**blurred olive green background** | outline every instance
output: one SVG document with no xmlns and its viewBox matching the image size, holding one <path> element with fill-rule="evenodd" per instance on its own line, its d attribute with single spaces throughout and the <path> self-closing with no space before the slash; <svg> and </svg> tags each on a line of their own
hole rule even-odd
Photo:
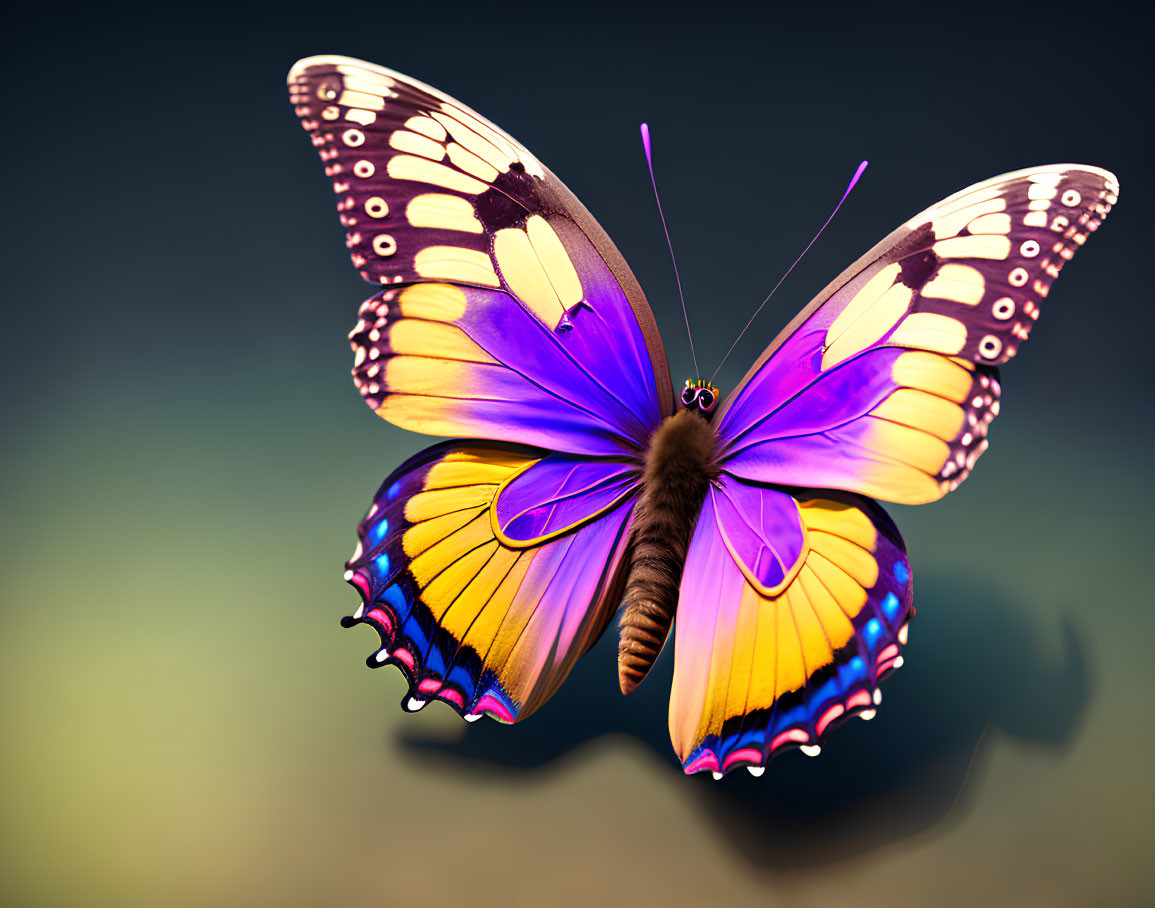
<svg viewBox="0 0 1155 908">
<path fill-rule="evenodd" d="M 3 113 L 3 627 L 0 639 L 0 902 L 7 905 L 580 905 L 584 904 L 1143 905 L 1155 894 L 1152 668 L 1152 150 L 1150 24 L 1127 5 L 1019 4 L 592 5 L 338 3 L 41 7 L 6 14 Z M 603 640 L 550 705 L 519 727 L 465 726 L 442 706 L 405 716 L 399 673 L 364 668 L 374 637 L 337 626 L 356 601 L 340 577 L 357 521 L 382 477 L 426 442 L 373 418 L 351 386 L 346 332 L 367 289 L 349 268 L 327 181 L 284 96 L 283 77 L 295 58 L 317 52 L 364 56 L 442 87 L 512 131 L 572 187 L 614 237 L 650 294 L 678 382 L 689 373 L 688 349 L 636 132 L 646 118 L 704 368 L 712 365 L 830 209 L 860 158 L 873 163 L 843 212 L 767 308 L 718 380 L 728 389 L 774 333 L 839 269 L 911 214 L 969 183 L 1027 165 L 1073 160 L 1113 168 L 1123 184 L 1119 208 L 1064 273 L 1025 352 L 1008 367 L 992 448 L 963 490 L 931 508 L 891 508 L 911 549 L 919 608 L 905 667 L 888 683 L 878 719 L 841 729 L 819 760 L 787 754 L 761 779 L 682 777 L 665 737 L 669 662 L 630 700 L 617 694 L 612 639 Z"/>
</svg>

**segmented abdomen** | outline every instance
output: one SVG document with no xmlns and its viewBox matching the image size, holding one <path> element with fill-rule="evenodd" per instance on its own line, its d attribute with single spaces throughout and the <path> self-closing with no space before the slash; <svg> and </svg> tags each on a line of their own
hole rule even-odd
<svg viewBox="0 0 1155 908">
<path fill-rule="evenodd" d="M 619 683 L 623 693 L 631 693 L 645 677 L 665 642 L 675 611 L 682 570 L 693 527 L 711 481 L 718 474 L 714 463 L 715 435 L 709 423 L 694 411 L 684 410 L 667 419 L 653 436 L 647 456 L 643 487 L 631 529 L 630 568 L 624 595 L 624 605 L 619 621 Z"/>
</svg>

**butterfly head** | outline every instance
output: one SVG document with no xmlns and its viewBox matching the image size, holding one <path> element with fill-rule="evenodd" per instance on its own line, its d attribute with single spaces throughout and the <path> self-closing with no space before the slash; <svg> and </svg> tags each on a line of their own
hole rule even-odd
<svg viewBox="0 0 1155 908">
<path fill-rule="evenodd" d="M 681 394 L 682 403 L 688 409 L 695 410 L 708 420 L 712 415 L 718 400 L 718 390 L 707 381 L 699 379 L 695 380 L 687 379 Z"/>
</svg>

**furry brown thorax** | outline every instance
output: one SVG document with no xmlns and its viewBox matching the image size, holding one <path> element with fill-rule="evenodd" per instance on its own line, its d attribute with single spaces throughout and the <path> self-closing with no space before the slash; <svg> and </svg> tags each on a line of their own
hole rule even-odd
<svg viewBox="0 0 1155 908">
<path fill-rule="evenodd" d="M 704 414 L 694 409 L 683 409 L 666 419 L 654 434 L 647 452 L 642 490 L 631 526 L 630 567 L 623 598 L 625 603 L 619 620 L 619 684 L 625 695 L 633 691 L 649 671 L 664 644 L 674 614 L 682 571 L 691 533 L 711 481 L 718 475 L 715 459 L 717 435 Z"/>
</svg>

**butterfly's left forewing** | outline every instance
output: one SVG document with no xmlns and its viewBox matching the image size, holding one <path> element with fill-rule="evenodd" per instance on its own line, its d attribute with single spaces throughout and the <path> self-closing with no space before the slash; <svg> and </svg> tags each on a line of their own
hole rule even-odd
<svg viewBox="0 0 1155 908">
<path fill-rule="evenodd" d="M 343 57 L 310 57 L 295 64 L 288 77 L 291 99 L 331 178 L 352 261 L 363 277 L 382 288 L 363 304 L 351 337 L 355 354 L 354 380 L 370 408 L 396 425 L 430 434 L 486 438 L 596 456 L 636 452 L 673 405 L 668 368 L 651 311 L 620 253 L 573 194 L 515 139 L 458 101 L 411 78 L 379 66 Z"/>
</svg>

